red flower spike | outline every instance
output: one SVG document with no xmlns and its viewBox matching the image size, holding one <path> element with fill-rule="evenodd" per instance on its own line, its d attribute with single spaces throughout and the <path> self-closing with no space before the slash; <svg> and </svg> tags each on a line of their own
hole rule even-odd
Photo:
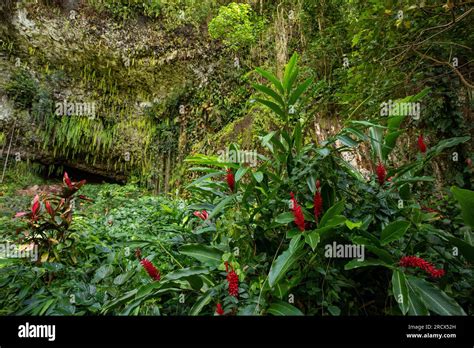
<svg viewBox="0 0 474 348">
<path fill-rule="evenodd" d="M 232 192 L 234 192 L 235 186 L 235 178 L 231 168 L 229 168 L 225 171 L 227 171 L 226 180 L 229 187 Z"/>
<path fill-rule="evenodd" d="M 238 286 L 239 282 L 239 279 L 236 273 L 232 268 L 226 260 L 225 264 L 227 275 L 226 280 L 227 278 L 228 284 L 228 291 L 229 295 L 237 298 L 239 290 Z"/>
<path fill-rule="evenodd" d="M 67 173 L 68 172 L 64 172 L 63 181 L 68 187 L 68 188 L 72 189 L 73 187 L 72 183 Z"/>
<path fill-rule="evenodd" d="M 402 267 L 414 267 L 419 268 L 423 270 L 429 274 L 434 278 L 438 278 L 444 276 L 446 272 L 442 269 L 436 269 L 432 264 L 425 260 L 421 258 L 414 256 L 405 256 L 400 259 L 399 265 Z"/>
<path fill-rule="evenodd" d="M 314 197 L 314 212 L 316 220 L 317 222 L 318 220 L 318 219 L 322 213 L 323 205 L 323 200 L 320 192 L 318 191 L 317 191 Z"/>
<path fill-rule="evenodd" d="M 318 179 L 316 182 L 316 187 L 318 191 L 320 188 L 320 182 Z"/>
<path fill-rule="evenodd" d="M 290 192 L 291 199 L 292 203 L 292 207 L 291 209 L 294 216 L 294 221 L 295 223 L 298 227 L 300 231 L 304 231 L 305 229 L 305 223 L 303 214 L 301 206 L 298 203 L 294 196 L 293 192 Z"/>
<path fill-rule="evenodd" d="M 229 295 L 237 298 L 239 289 L 238 288 L 238 284 L 239 282 L 237 274 L 232 269 L 232 271 L 228 273 L 227 277 L 228 285 L 228 291 Z"/>
<path fill-rule="evenodd" d="M 383 185 L 385 181 L 386 176 L 386 172 L 385 168 L 382 163 L 379 162 L 379 163 L 376 168 L 376 172 L 378 181 L 380 185 Z"/>
<path fill-rule="evenodd" d="M 37 213 L 39 212 L 40 208 L 39 196 L 37 194 L 34 198 L 33 203 L 31 209 L 31 220 L 33 221 L 37 220 Z"/>
<path fill-rule="evenodd" d="M 216 313 L 219 315 L 224 315 L 225 312 L 224 311 L 221 304 L 219 302 L 216 307 Z"/>
<path fill-rule="evenodd" d="M 425 153 L 427 149 L 426 144 L 424 142 L 423 135 L 420 134 L 418 138 L 418 146 L 421 153 Z"/>
<path fill-rule="evenodd" d="M 45 207 L 52 219 L 53 217 L 54 219 L 55 213 L 55 212 L 53 208 L 51 206 L 49 202 L 50 201 L 45 201 Z"/>
<path fill-rule="evenodd" d="M 196 211 L 192 214 L 199 218 L 203 220 L 207 220 L 208 216 L 208 214 L 206 210 L 201 210 L 203 211 Z"/>
<path fill-rule="evenodd" d="M 146 259 L 141 259 L 140 263 L 144 268 L 151 278 L 155 280 L 155 281 L 159 281 L 161 277 L 159 270 L 154 266 L 152 262 L 151 262 L 145 258 Z"/>
</svg>

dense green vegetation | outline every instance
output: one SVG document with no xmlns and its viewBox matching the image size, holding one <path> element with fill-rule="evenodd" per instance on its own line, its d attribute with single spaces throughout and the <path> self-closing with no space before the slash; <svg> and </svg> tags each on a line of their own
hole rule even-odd
<svg viewBox="0 0 474 348">
<path fill-rule="evenodd" d="M 8 100 L 2 108 L 14 110 L 1 121 L 0 138 L 5 169 L 0 186 L 0 243 L 37 254 L 37 259 L 0 256 L 0 313 L 38 315 L 407 315 L 473 315 L 472 288 L 474 190 L 472 172 L 472 46 L 472 6 L 454 1 L 432 3 L 380 1 L 283 1 L 267 4 L 256 1 L 157 1 L 89 0 L 77 8 L 79 19 L 74 18 L 64 1 L 23 2 L 19 5 L 38 23 L 45 19 L 69 25 L 82 41 L 58 56 L 52 48 L 68 46 L 41 33 L 28 39 L 9 25 L 2 27 L 1 63 L 7 77 L 1 77 L 0 91 Z M 57 114 L 57 103 L 66 99 L 71 102 L 98 101 L 95 115 Z M 71 37 L 54 24 L 49 36 Z M 82 174 L 110 181 L 98 183 L 82 181 Z M 133 27 L 137 37 L 118 38 Z M 113 38 L 99 38 L 98 27 Z M 2 6 L 0 16 L 9 20 Z"/>
</svg>

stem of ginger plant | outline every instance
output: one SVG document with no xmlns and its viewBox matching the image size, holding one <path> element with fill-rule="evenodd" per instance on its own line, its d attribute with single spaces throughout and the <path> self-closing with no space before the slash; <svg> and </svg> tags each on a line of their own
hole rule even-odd
<svg viewBox="0 0 474 348">
<path fill-rule="evenodd" d="M 259 296 L 257 301 L 257 305 L 254 312 L 255 313 L 257 312 L 257 308 L 259 308 L 262 292 L 266 282 L 268 281 L 269 273 L 271 272 L 268 272 L 264 282 L 263 282 L 262 286 L 260 290 Z M 271 264 L 272 266 L 277 256 L 279 251 L 282 245 L 284 240 L 286 239 L 286 235 L 284 235 L 276 251 L 272 261 Z"/>
<path fill-rule="evenodd" d="M 173 255 L 165 248 L 163 246 L 160 241 L 157 240 L 157 242 L 162 249 L 172 258 L 174 262 L 176 262 L 183 270 L 184 266 L 175 259 Z"/>
</svg>

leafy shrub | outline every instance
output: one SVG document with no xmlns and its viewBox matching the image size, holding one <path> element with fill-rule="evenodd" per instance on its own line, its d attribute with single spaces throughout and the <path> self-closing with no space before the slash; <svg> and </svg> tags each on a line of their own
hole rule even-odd
<svg viewBox="0 0 474 348">
<path fill-rule="evenodd" d="M 36 195 L 33 200 L 30 211 L 17 213 L 14 217 L 25 219 L 28 225 L 26 229 L 22 230 L 19 238 L 23 243 L 37 245 L 41 258 L 41 262 L 59 260 L 61 259 L 61 250 L 66 249 L 73 249 L 74 239 L 68 231 L 72 221 L 76 199 L 75 195 L 80 188 L 85 184 L 85 180 L 78 182 L 72 182 L 65 171 L 63 181 L 64 185 L 53 196 L 41 195 Z M 67 256 L 75 263 L 75 256 L 70 252 Z M 78 199 L 90 200 L 84 196 L 79 194 Z"/>
<path fill-rule="evenodd" d="M 457 287 L 459 293 L 466 294 L 467 289 L 462 280 L 467 271 L 472 278 L 471 271 L 464 269 L 463 262 L 472 258 L 472 246 L 467 247 L 458 236 L 432 227 L 434 215 L 418 204 L 414 184 L 432 181 L 431 177 L 420 175 L 427 163 L 445 149 L 467 141 L 469 137 L 446 139 L 419 154 L 414 162 L 387 169 L 388 156 L 394 148 L 403 116 L 387 118 L 387 126 L 365 121 L 353 121 L 338 134 L 319 145 L 305 142 L 302 131 L 303 126 L 297 116 L 299 98 L 311 83 L 311 78 L 296 86 L 298 71 L 295 54 L 286 67 L 281 81 L 268 71 L 256 70 L 270 82 L 270 86 L 254 85 L 266 98 L 255 99 L 276 113 L 285 125 L 282 129 L 261 137 L 262 143 L 270 154 L 269 158 L 259 155 L 259 165 L 253 169 L 241 164 L 222 162 L 212 156 L 195 155 L 186 160 L 207 174 L 189 186 L 198 202 L 195 215 L 205 221 L 196 234 L 212 233 L 209 247 L 195 244 L 182 247 L 205 266 L 224 270 L 224 263 L 229 261 L 239 276 L 242 295 L 237 299 L 229 294 L 223 300 L 225 313 L 284 314 L 315 314 L 315 308 L 321 308 L 321 313 L 340 314 L 360 314 L 360 307 L 377 315 L 385 307 L 383 293 L 391 295 L 393 304 L 384 313 L 418 315 L 433 312 L 438 314 L 465 315 L 464 309 L 450 296 L 444 282 L 436 283 L 436 278 L 444 276 Z M 378 170 L 368 180 L 340 156 L 342 152 L 355 148 L 363 141 L 371 143 Z M 368 259 L 350 261 L 325 257 L 326 247 L 334 242 L 365 247 Z M 456 260 L 450 253 L 451 243 L 465 246 Z M 353 299 L 360 296 L 365 303 L 371 297 L 376 305 L 371 308 L 364 303 L 355 303 Z M 449 273 L 438 265 L 450 262 Z M 364 272 L 365 267 L 376 267 L 376 271 Z M 220 168 L 227 170 L 203 168 L 203 165 Z M 200 300 L 214 293 L 210 289 Z M 467 309 L 466 297 L 459 297 Z M 368 289 L 363 281 L 371 283 Z M 426 280 L 430 275 L 435 282 Z M 342 286 L 347 290 L 340 295 Z M 209 255 L 206 259 L 198 255 Z M 214 180 L 220 177 L 228 180 Z"/>
<path fill-rule="evenodd" d="M 12 75 L 11 79 L 5 88 L 7 94 L 14 102 L 17 107 L 24 109 L 29 109 L 37 99 L 37 97 L 39 86 L 28 71 L 23 69 L 17 71 Z"/>
<path fill-rule="evenodd" d="M 250 46 L 256 42 L 258 34 L 263 27 L 264 21 L 256 16 L 253 12 L 251 6 L 247 4 L 242 4 L 232 3 L 227 6 L 221 7 L 217 16 L 210 21 L 209 26 L 209 33 L 212 38 L 217 39 L 222 39 L 224 44 L 230 49 L 234 51 Z"/>
</svg>

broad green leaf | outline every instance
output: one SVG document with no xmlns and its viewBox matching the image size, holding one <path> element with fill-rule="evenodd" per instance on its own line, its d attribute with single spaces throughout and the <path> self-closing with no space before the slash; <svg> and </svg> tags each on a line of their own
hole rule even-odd
<svg viewBox="0 0 474 348">
<path fill-rule="evenodd" d="M 283 279 L 275 285 L 274 288 L 273 294 L 278 297 L 278 298 L 283 300 L 283 298 L 288 292 L 290 288 L 290 284 L 288 280 L 284 279 Z"/>
<path fill-rule="evenodd" d="M 357 129 L 348 127 L 346 128 L 344 128 L 342 132 L 349 132 L 355 135 L 359 140 L 363 141 L 367 141 L 369 138 L 361 131 Z"/>
<path fill-rule="evenodd" d="M 109 276 L 113 273 L 113 269 L 114 270 L 112 265 L 104 265 L 97 269 L 97 270 L 92 281 L 94 283 L 98 282 Z"/>
<path fill-rule="evenodd" d="M 276 101 L 283 109 L 285 106 L 285 104 L 281 96 L 276 92 L 272 89 L 268 87 L 263 85 L 257 84 L 252 83 L 252 86 L 256 89 L 270 97 L 274 99 L 275 103 Z"/>
<path fill-rule="evenodd" d="M 381 260 L 373 259 L 369 259 L 362 261 L 356 259 L 348 262 L 344 267 L 345 270 L 349 270 L 362 267 L 375 266 L 381 266 L 388 267 L 389 265 L 383 261 Z"/>
<path fill-rule="evenodd" d="M 275 222 L 279 223 L 277 224 L 281 224 L 285 225 L 293 221 L 294 221 L 294 217 L 292 213 L 290 212 L 285 212 L 280 214 L 275 218 Z"/>
<path fill-rule="evenodd" d="M 268 80 L 276 87 L 281 94 L 284 94 L 285 92 L 281 83 L 275 75 L 268 71 L 264 70 L 260 68 L 256 68 L 255 71 Z"/>
<path fill-rule="evenodd" d="M 172 280 L 176 280 L 189 277 L 194 275 L 203 274 L 207 274 L 209 273 L 209 269 L 204 267 L 189 267 L 191 268 L 186 268 L 182 269 L 166 274 L 163 279 Z"/>
<path fill-rule="evenodd" d="M 393 132 L 397 130 L 400 126 L 403 121 L 406 117 L 406 115 L 403 115 L 399 116 L 392 116 L 388 118 L 387 123 L 388 128 L 390 132 Z"/>
<path fill-rule="evenodd" d="M 347 135 L 337 135 L 336 138 L 341 141 L 342 144 L 348 147 L 352 147 L 351 148 L 358 146 L 358 142 L 354 140 Z"/>
<path fill-rule="evenodd" d="M 190 256 L 206 264 L 210 265 L 215 266 L 221 263 L 221 260 L 223 252 L 220 250 L 213 247 L 208 246 L 200 244 L 188 244 L 183 246 L 179 249 L 179 253 Z"/>
<path fill-rule="evenodd" d="M 415 291 L 421 298 L 426 307 L 432 311 L 440 315 L 445 315 L 449 316 L 454 315 L 461 315 L 465 316 L 466 314 L 460 305 L 453 299 L 441 290 L 437 288 L 430 283 L 422 279 L 411 276 L 407 277 L 408 282 L 413 288 Z"/>
<path fill-rule="evenodd" d="M 288 93 L 291 86 L 289 85 L 290 81 L 291 76 L 292 77 L 298 58 L 298 54 L 295 52 L 292 56 L 287 64 L 286 63 L 283 79 L 283 86 L 287 93 Z"/>
<path fill-rule="evenodd" d="M 415 291 L 413 287 L 408 281 L 406 278 L 406 283 L 408 292 L 409 300 L 408 307 L 409 305 L 408 315 L 413 316 L 428 316 L 429 312 L 425 305 L 418 294 Z"/>
<path fill-rule="evenodd" d="M 458 248 L 460 252 L 465 258 L 467 260 L 472 264 L 474 264 L 474 247 L 465 241 L 462 240 L 458 238 L 447 236 L 446 237 L 451 244 Z"/>
<path fill-rule="evenodd" d="M 292 305 L 286 302 L 280 301 L 278 302 L 272 303 L 272 304 L 267 311 L 270 314 L 277 316 L 300 316 L 304 315 L 299 309 Z"/>
<path fill-rule="evenodd" d="M 298 260 L 302 255 L 301 251 L 296 251 L 298 252 L 293 253 L 288 249 L 278 256 L 276 260 L 273 263 L 270 269 L 268 277 L 269 286 L 272 287 L 283 277 L 284 277 L 291 268 Z"/>
<path fill-rule="evenodd" d="M 409 308 L 409 300 L 405 274 L 398 270 L 394 270 L 392 277 L 392 286 L 393 292 L 395 299 L 399 306 L 401 311 L 404 315 L 408 312 Z"/>
<path fill-rule="evenodd" d="M 374 158 L 380 160 L 378 161 L 382 161 L 382 144 L 383 130 L 380 126 L 376 126 L 374 127 L 370 127 L 369 129 L 369 133 L 371 145 L 371 148 L 374 154 Z"/>
<path fill-rule="evenodd" d="M 347 219 L 344 220 L 346 221 L 344 221 L 347 227 L 351 230 L 353 230 L 355 228 L 360 228 L 362 225 L 362 221 L 354 222 L 351 221 Z"/>
<path fill-rule="evenodd" d="M 248 168 L 246 167 L 243 167 L 239 168 L 237 172 L 235 174 L 235 181 L 238 182 L 239 182 L 241 178 L 245 175 L 248 170 Z"/>
<path fill-rule="evenodd" d="M 256 172 L 251 174 L 253 174 L 253 176 L 258 183 L 261 183 L 263 179 L 263 173 L 259 171 Z"/>
<path fill-rule="evenodd" d="M 405 234 L 407 230 L 410 225 L 410 221 L 399 220 L 391 223 L 385 227 L 381 234 L 381 238 L 380 242 L 382 246 L 387 244 L 395 240 L 399 239 Z"/>
<path fill-rule="evenodd" d="M 309 78 L 306 80 L 296 88 L 290 96 L 289 100 L 288 101 L 288 105 L 293 105 L 297 102 L 300 97 L 306 90 L 311 84 L 313 82 L 313 78 Z"/>
<path fill-rule="evenodd" d="M 474 231 L 474 191 L 463 189 L 454 186 L 451 187 L 451 191 L 461 207 L 462 216 L 465 223 L 471 227 Z"/>
<path fill-rule="evenodd" d="M 345 216 L 341 215 L 337 215 L 333 217 L 327 221 L 326 220 L 324 227 L 337 226 L 343 224 L 347 220 Z"/>
<path fill-rule="evenodd" d="M 152 281 L 151 283 L 145 284 L 139 287 L 135 297 L 136 299 L 141 298 L 147 295 L 153 291 L 154 289 L 161 288 L 165 283 L 164 283 L 160 281 Z"/>
<path fill-rule="evenodd" d="M 214 291 L 210 290 L 204 294 L 199 297 L 192 307 L 189 313 L 189 315 L 194 316 L 199 315 L 203 308 L 212 301 L 213 297 L 213 292 Z"/>
<path fill-rule="evenodd" d="M 228 196 L 222 200 L 217 204 L 209 215 L 208 220 L 209 218 L 209 220 L 213 218 L 224 209 L 229 202 L 233 199 L 235 195 L 231 195 L 229 196 Z"/>
<path fill-rule="evenodd" d="M 286 115 L 284 111 L 275 103 L 270 101 L 258 98 L 256 98 L 256 101 L 266 106 L 276 113 L 278 115 L 284 120 L 286 120 Z"/>
<path fill-rule="evenodd" d="M 382 150 L 382 156 L 383 160 L 386 160 L 391 152 L 394 148 L 396 144 L 396 142 L 398 138 L 404 131 L 400 130 L 401 131 L 397 131 L 386 134 L 385 138 L 384 139 L 384 144 Z"/>
<path fill-rule="evenodd" d="M 301 125 L 298 121 L 294 128 L 293 139 L 294 137 L 294 145 L 297 153 L 299 153 L 301 152 L 302 142 L 302 136 Z"/>
<path fill-rule="evenodd" d="M 129 291 L 122 296 L 120 298 L 116 299 L 108 304 L 103 308 L 102 312 L 106 312 L 106 311 L 115 307 L 125 302 L 133 297 L 138 293 L 138 289 L 134 289 L 130 291 Z"/>
<path fill-rule="evenodd" d="M 465 142 L 472 138 L 468 137 L 470 136 L 467 136 L 463 137 L 456 137 L 442 140 L 437 144 L 433 147 L 428 150 L 427 152 L 427 156 L 432 156 L 440 154 L 443 150 L 447 148 L 452 147 Z"/>
<path fill-rule="evenodd" d="M 305 235 L 305 240 L 306 242 L 312 249 L 314 251 L 320 240 L 320 234 L 316 231 L 312 231 L 310 232 L 306 232 Z"/>
<path fill-rule="evenodd" d="M 330 220 L 337 215 L 340 215 L 344 209 L 344 204 L 345 204 L 343 200 L 341 200 L 333 205 L 332 207 L 328 209 L 321 219 L 319 227 L 325 227 L 326 223 Z"/>
<path fill-rule="evenodd" d="M 114 285 L 121 285 L 125 283 L 133 274 L 132 272 L 129 272 L 121 274 L 116 277 L 115 276 L 114 282 L 113 280 Z"/>
</svg>

